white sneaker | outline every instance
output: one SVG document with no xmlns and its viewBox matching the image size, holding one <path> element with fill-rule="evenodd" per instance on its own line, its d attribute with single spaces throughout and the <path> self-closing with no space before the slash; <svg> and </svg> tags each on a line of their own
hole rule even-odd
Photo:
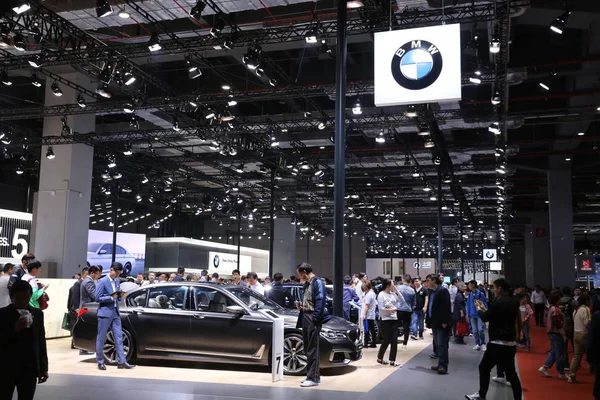
<svg viewBox="0 0 600 400">
<path fill-rule="evenodd" d="M 480 349 L 482 348 L 478 345 L 475 345 L 473 348 L 473 350 L 478 351 L 482 350 Z"/>
<path fill-rule="evenodd" d="M 485 352 L 487 349 L 487 347 L 484 343 L 481 347 L 481 351 Z"/>
<path fill-rule="evenodd" d="M 312 387 L 320 385 L 318 384 L 320 383 L 316 382 L 310 380 L 306 380 L 302 382 L 301 382 L 300 386 L 303 387 Z"/>
<path fill-rule="evenodd" d="M 476 393 L 469 395 L 465 395 L 465 397 L 469 400 L 486 400 L 482 398 L 481 398 L 478 392 L 474 392 Z"/>
<path fill-rule="evenodd" d="M 407 345 L 402 345 L 401 347 L 401 351 L 406 351 L 408 350 Z"/>
<path fill-rule="evenodd" d="M 545 366 L 543 366 L 539 368 L 538 371 L 544 375 L 546 377 L 550 378 L 551 376 L 551 374 L 550 374 Z"/>
<path fill-rule="evenodd" d="M 511 387 L 511 383 L 507 381 L 505 377 L 501 377 L 495 376 L 497 377 L 492 377 L 492 381 L 496 382 L 497 383 L 505 385 L 509 387 Z"/>
<path fill-rule="evenodd" d="M 560 374 L 559 373 L 558 378 L 564 380 L 568 380 L 568 379 L 567 375 L 563 373 L 564 374 Z"/>
</svg>

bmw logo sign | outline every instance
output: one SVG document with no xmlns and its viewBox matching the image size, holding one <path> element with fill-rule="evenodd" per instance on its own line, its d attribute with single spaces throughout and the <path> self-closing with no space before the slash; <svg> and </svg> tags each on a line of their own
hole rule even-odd
<svg viewBox="0 0 600 400">
<path fill-rule="evenodd" d="M 495 258 L 495 256 L 494 252 L 490 251 L 487 251 L 485 254 L 486 258 L 491 259 Z"/>
<path fill-rule="evenodd" d="M 401 86 L 410 90 L 420 90 L 428 87 L 434 83 L 439 77 L 442 70 L 443 64 L 442 56 L 438 48 L 433 44 L 427 41 L 421 40 L 414 40 L 406 43 L 397 50 L 394 55 L 391 64 L 391 68 L 392 74 L 396 82 Z"/>
<path fill-rule="evenodd" d="M 213 259 L 213 264 L 215 268 L 218 268 L 220 264 L 220 259 L 218 255 L 215 255 Z"/>
</svg>

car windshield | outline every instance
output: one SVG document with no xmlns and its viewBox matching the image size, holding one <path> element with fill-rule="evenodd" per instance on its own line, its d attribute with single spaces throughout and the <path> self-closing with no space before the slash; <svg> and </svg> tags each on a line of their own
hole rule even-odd
<svg viewBox="0 0 600 400">
<path fill-rule="evenodd" d="M 237 287 L 235 288 L 228 288 L 227 290 L 241 301 L 252 310 L 278 310 L 282 308 L 278 304 L 254 291 L 250 289 L 241 287 Z"/>
<path fill-rule="evenodd" d="M 87 251 L 89 252 L 96 253 L 98 249 L 99 249 L 101 245 L 102 247 L 102 243 L 88 243 L 88 247 Z"/>
</svg>

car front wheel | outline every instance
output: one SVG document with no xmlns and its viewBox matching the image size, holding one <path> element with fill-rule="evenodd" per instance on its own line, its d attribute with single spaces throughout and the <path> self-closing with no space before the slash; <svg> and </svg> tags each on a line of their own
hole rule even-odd
<svg viewBox="0 0 600 400">
<path fill-rule="evenodd" d="M 283 360 L 284 374 L 296 376 L 304 375 L 307 367 L 307 360 L 302 335 L 297 333 L 287 333 L 284 338 L 284 351 Z"/>
<path fill-rule="evenodd" d="M 107 363 L 112 364 L 117 364 L 118 360 L 115 339 L 111 329 L 107 334 L 103 350 L 104 358 Z M 133 339 L 131 335 L 127 330 L 123 329 L 123 349 L 127 363 L 134 359 L 134 344 Z"/>
<path fill-rule="evenodd" d="M 124 265 L 124 270 L 123 272 L 124 276 L 129 276 L 131 272 L 132 268 L 132 264 L 128 262 Z"/>
</svg>

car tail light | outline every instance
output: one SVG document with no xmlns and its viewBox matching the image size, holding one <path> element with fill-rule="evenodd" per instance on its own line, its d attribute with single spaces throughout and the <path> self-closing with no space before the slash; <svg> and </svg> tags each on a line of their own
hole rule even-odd
<svg viewBox="0 0 600 400">
<path fill-rule="evenodd" d="M 87 308 L 82 308 L 79 310 L 78 317 L 79 318 L 80 318 L 89 311 L 88 310 Z"/>
</svg>

